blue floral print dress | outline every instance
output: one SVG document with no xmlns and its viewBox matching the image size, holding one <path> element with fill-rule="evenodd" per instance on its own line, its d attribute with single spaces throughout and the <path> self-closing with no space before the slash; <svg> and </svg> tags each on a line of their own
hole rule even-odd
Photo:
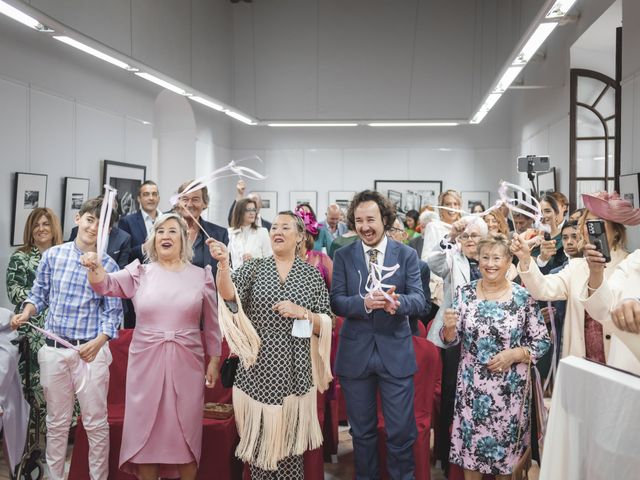
<svg viewBox="0 0 640 480">
<path fill-rule="evenodd" d="M 529 397 L 525 395 L 527 363 L 514 363 L 507 372 L 491 372 L 486 365 L 493 356 L 506 349 L 523 346 L 530 350 L 532 362 L 536 362 L 550 347 L 549 335 L 536 303 L 526 290 L 517 284 L 512 284 L 512 295 L 509 301 L 478 300 L 476 292 L 477 280 L 458 288 L 453 307 L 460 313 L 455 343 L 461 341 L 461 357 L 458 372 L 450 457 L 450 461 L 466 469 L 497 475 L 510 474 L 529 443 Z M 518 436 L 519 425 L 521 429 L 519 443 Z"/>
</svg>

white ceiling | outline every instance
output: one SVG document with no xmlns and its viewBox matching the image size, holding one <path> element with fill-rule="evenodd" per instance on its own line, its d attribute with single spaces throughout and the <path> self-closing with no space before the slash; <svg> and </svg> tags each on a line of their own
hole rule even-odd
<svg viewBox="0 0 640 480">
<path fill-rule="evenodd" d="M 616 0 L 609 9 L 588 28 L 578 39 L 571 48 L 577 48 L 615 55 L 616 39 L 616 28 L 622 26 L 622 0 Z"/>
</svg>

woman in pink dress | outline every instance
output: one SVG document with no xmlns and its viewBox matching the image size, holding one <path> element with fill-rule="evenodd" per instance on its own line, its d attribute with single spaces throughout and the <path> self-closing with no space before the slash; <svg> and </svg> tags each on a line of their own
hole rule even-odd
<svg viewBox="0 0 640 480">
<path fill-rule="evenodd" d="M 183 219 L 175 214 L 166 214 L 157 219 L 144 247 L 150 263 L 142 265 L 136 260 L 122 270 L 113 274 L 106 274 L 94 253 L 84 254 L 82 261 L 89 270 L 89 280 L 95 291 L 103 295 L 132 299 L 137 315 L 137 323 L 130 347 L 127 376 L 125 413 L 120 461 L 122 471 L 135 474 L 142 480 L 164 478 L 195 479 L 201 452 L 204 381 L 211 388 L 217 379 L 221 342 L 221 336 L 217 318 L 217 295 L 210 267 L 201 268 L 189 263 L 192 252 L 187 240 L 187 227 Z M 206 367 L 200 329 L 200 318 L 204 320 L 205 348 L 211 359 Z"/>
</svg>

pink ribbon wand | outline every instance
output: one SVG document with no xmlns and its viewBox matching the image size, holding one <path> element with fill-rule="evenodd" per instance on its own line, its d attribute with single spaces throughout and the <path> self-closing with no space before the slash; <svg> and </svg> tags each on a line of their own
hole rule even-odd
<svg viewBox="0 0 640 480">
<path fill-rule="evenodd" d="M 90 364 L 81 359 L 81 360 L 77 365 L 75 375 L 82 380 L 76 390 L 76 394 L 82 391 L 87 384 L 90 377 Z M 64 346 L 69 349 L 79 352 L 79 348 L 57 335 L 51 332 L 37 326 L 30 322 L 25 323 L 46 337 Z"/>
</svg>

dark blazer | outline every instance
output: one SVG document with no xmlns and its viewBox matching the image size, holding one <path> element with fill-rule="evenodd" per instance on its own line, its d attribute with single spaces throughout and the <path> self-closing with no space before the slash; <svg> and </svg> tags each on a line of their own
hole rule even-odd
<svg viewBox="0 0 640 480">
<path fill-rule="evenodd" d="M 141 212 L 139 211 L 124 216 L 119 219 L 118 227 L 122 230 L 128 233 L 131 237 L 131 246 L 129 254 L 129 261 L 137 259 L 142 263 L 144 263 L 144 258 L 141 245 L 146 241 L 147 235 L 147 229 Z"/>
<path fill-rule="evenodd" d="M 424 237 L 420 236 L 410 240 L 409 245 L 409 246 L 413 248 L 417 253 L 418 258 L 421 259 L 422 257 L 422 252 L 424 244 Z"/>
<path fill-rule="evenodd" d="M 194 255 L 191 263 L 204 268 L 207 265 L 211 265 L 214 278 L 217 271 L 217 261 L 211 257 L 209 249 L 205 242 L 207 237 L 200 231 L 193 245 L 193 249 Z M 228 245 L 229 241 L 227 229 L 220 226 L 204 220 L 200 217 L 198 220 L 200 224 L 210 237 L 215 239 L 218 241 Z"/>
<path fill-rule="evenodd" d="M 261 217 L 259 217 L 261 226 L 265 228 L 266 228 L 268 232 L 271 228 L 272 224 L 273 223 L 268 221 Z M 228 223 L 230 227 L 233 214 L 233 211 L 235 207 L 236 203 L 235 199 L 232 204 L 228 213 Z"/>
<path fill-rule="evenodd" d="M 380 309 L 367 313 L 361 293 L 365 294 L 364 285 L 368 276 L 368 269 L 364 254 L 362 241 L 358 240 L 337 250 L 334 257 L 334 266 L 331 293 L 331 306 L 334 313 L 345 318 L 340 334 L 340 339 L 336 360 L 336 374 L 343 376 L 353 378 L 363 374 L 375 345 L 386 368 L 392 376 L 401 378 L 413 375 L 417 369 L 410 328 L 408 319 L 410 315 L 419 315 L 425 310 L 425 300 L 421 281 L 417 255 L 414 250 L 398 242 L 388 239 L 384 260 L 385 267 L 399 264 L 400 268 L 396 274 L 384 282 L 396 286 L 396 293 L 400 293 L 400 305 L 396 314 L 392 316 Z"/>
<path fill-rule="evenodd" d="M 107 247 L 107 253 L 118 265 L 121 270 L 129 263 L 129 252 L 131 244 L 131 236 L 126 232 L 114 225 L 111 230 Z M 78 227 L 77 226 L 72 229 L 70 236 L 69 241 L 73 241 L 77 236 Z"/>
<path fill-rule="evenodd" d="M 422 287 L 425 299 L 425 306 L 422 312 L 417 315 L 411 315 L 409 319 L 410 325 L 413 335 L 418 335 L 419 333 L 417 322 L 422 321 L 425 326 L 432 317 L 430 315 L 433 305 L 431 301 L 431 293 L 429 284 L 430 282 L 430 270 L 428 264 L 422 260 L 418 260 Z"/>
</svg>

